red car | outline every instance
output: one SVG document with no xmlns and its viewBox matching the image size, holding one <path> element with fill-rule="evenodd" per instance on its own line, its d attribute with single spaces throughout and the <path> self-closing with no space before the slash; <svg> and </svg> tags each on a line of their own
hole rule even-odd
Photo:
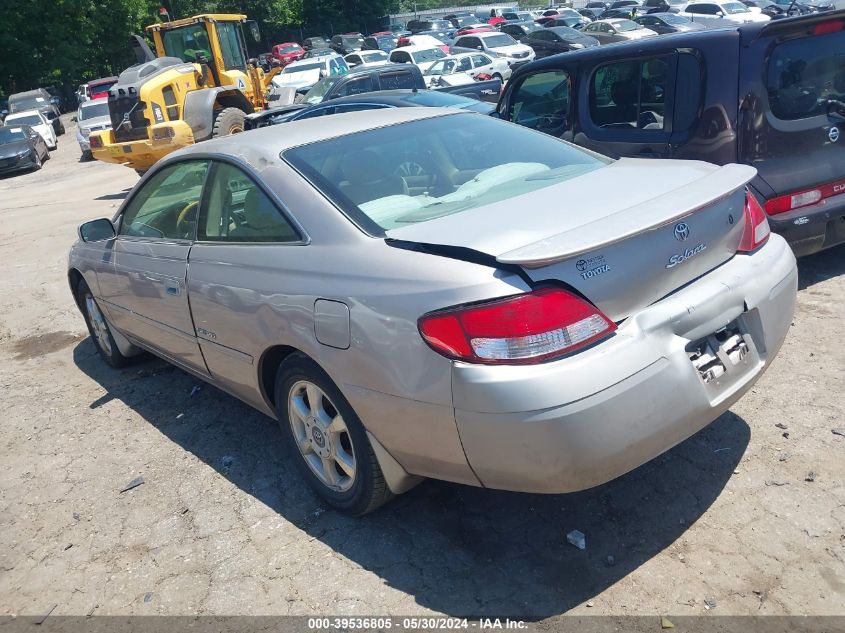
<svg viewBox="0 0 845 633">
<path fill-rule="evenodd" d="M 282 66 L 286 66 L 292 62 L 301 59 L 307 52 L 298 43 L 292 42 L 286 42 L 272 47 L 271 54 L 274 59 L 280 62 Z"/>
<path fill-rule="evenodd" d="M 492 17 L 488 20 L 488 24 L 492 25 L 493 26 L 507 22 L 504 18 L 500 16 L 495 16 L 497 17 Z"/>
<path fill-rule="evenodd" d="M 108 97 L 108 90 L 118 82 L 118 77 L 114 76 L 112 77 L 102 78 L 94 80 L 88 82 L 86 91 L 89 99 L 91 100 L 104 97 Z"/>
</svg>

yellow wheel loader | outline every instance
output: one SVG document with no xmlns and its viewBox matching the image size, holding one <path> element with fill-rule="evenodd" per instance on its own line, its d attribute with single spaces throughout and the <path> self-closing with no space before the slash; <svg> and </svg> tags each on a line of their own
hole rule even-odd
<svg viewBox="0 0 845 633">
<path fill-rule="evenodd" d="M 157 55 L 153 53 L 141 37 L 135 35 L 133 45 L 139 62 L 120 74 L 118 83 L 110 89 L 108 100 L 112 129 L 91 134 L 91 152 L 96 159 L 126 165 L 142 174 L 161 157 L 182 147 L 214 137 L 243 131 L 245 115 L 266 108 L 266 90 L 277 69 L 265 74 L 253 60 L 248 59 L 244 30 L 258 41 L 257 25 L 242 14 L 205 14 L 150 26 L 146 30 L 152 35 Z"/>
</svg>

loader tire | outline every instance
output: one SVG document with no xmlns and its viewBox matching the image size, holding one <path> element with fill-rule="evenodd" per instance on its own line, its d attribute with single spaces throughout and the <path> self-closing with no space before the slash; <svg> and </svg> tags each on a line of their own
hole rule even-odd
<svg viewBox="0 0 845 633">
<path fill-rule="evenodd" d="M 245 113 L 240 109 L 233 107 L 229 107 L 220 111 L 215 120 L 212 133 L 212 138 L 243 132 L 245 128 Z"/>
</svg>

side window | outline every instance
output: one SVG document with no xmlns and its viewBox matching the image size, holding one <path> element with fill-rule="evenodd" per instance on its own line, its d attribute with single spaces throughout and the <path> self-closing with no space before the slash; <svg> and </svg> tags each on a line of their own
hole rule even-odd
<svg viewBox="0 0 845 633">
<path fill-rule="evenodd" d="M 591 122 L 599 127 L 612 128 L 655 130 L 663 130 L 666 105 L 666 98 L 670 61 L 669 55 L 638 60 L 629 60 L 602 65 L 596 71 L 591 80 L 589 97 Z"/>
<path fill-rule="evenodd" d="M 472 55 L 472 61 L 474 66 L 477 67 L 490 65 L 492 62 L 487 56 L 483 55 Z M 470 69 L 463 66 L 466 61 L 468 66 L 468 58 L 461 59 L 461 65 L 458 70 L 464 71 Z"/>
<path fill-rule="evenodd" d="M 347 82 L 342 86 L 338 92 L 338 96 L 347 96 L 365 93 L 372 91 L 371 79 L 369 75 L 364 77 L 358 78 Z"/>
<path fill-rule="evenodd" d="M 136 194 L 129 203 L 123 214 L 120 230 L 120 235 L 151 238 L 187 240 L 194 239 L 198 209 L 202 195 L 203 185 L 208 167 L 208 161 L 184 161 L 164 168 L 156 173 Z"/>
<path fill-rule="evenodd" d="M 409 89 L 414 89 L 417 85 L 411 72 L 405 71 L 398 71 L 394 72 L 384 73 L 380 75 L 380 86 L 382 90 Z"/>
<path fill-rule="evenodd" d="M 226 69 L 246 69 L 246 64 L 243 54 L 243 50 L 239 40 L 239 25 L 232 22 L 217 22 L 216 27 L 218 32 L 220 45 L 224 64 Z"/>
<path fill-rule="evenodd" d="M 409 55 L 403 51 L 394 51 L 391 55 L 391 61 L 398 63 L 409 63 L 411 60 Z"/>
<path fill-rule="evenodd" d="M 352 65 L 357 65 L 362 63 L 362 60 L 360 56 L 354 55 L 349 55 L 347 58 L 348 63 Z"/>
<path fill-rule="evenodd" d="M 284 242 L 299 241 L 299 236 L 270 198 L 240 169 L 226 163 L 217 163 L 209 185 L 208 203 L 203 209 L 199 222 L 198 239 L 205 241 L 244 242 Z"/>
<path fill-rule="evenodd" d="M 290 121 L 295 121 L 324 116 L 330 114 L 334 114 L 336 109 L 333 105 L 328 106 L 308 108 L 295 115 L 291 116 Z"/>
<path fill-rule="evenodd" d="M 466 43 L 463 45 L 469 48 L 475 48 L 482 47 L 481 40 L 475 37 L 466 38 Z"/>
<path fill-rule="evenodd" d="M 565 70 L 550 70 L 535 73 L 526 77 L 511 95 L 508 119 L 515 123 L 557 136 L 563 133 L 569 127 L 570 97 L 570 76 Z"/>
</svg>

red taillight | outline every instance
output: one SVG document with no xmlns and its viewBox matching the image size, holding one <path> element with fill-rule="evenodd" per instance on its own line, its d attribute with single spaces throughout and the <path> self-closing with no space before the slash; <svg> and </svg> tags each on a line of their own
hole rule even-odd
<svg viewBox="0 0 845 633">
<path fill-rule="evenodd" d="M 419 331 L 430 347 L 445 357 L 472 363 L 497 364 L 524 364 L 535 363 L 571 353 L 609 335 L 616 329 L 616 325 L 590 303 L 565 290 L 549 288 L 485 303 L 458 307 L 425 315 L 418 320 Z"/>
<path fill-rule="evenodd" d="M 821 23 L 815 26 L 813 30 L 813 35 L 821 35 L 838 32 L 842 31 L 845 26 L 842 21 L 830 21 Z"/>
<path fill-rule="evenodd" d="M 767 201 L 765 205 L 766 212 L 770 215 L 775 215 L 803 207 L 815 204 L 827 198 L 845 193 L 845 180 L 841 180 L 816 187 L 817 188 L 792 193 L 774 198 Z"/>
<path fill-rule="evenodd" d="M 755 250 L 767 242 L 770 234 L 770 229 L 766 214 L 752 193 L 747 192 L 744 214 L 744 231 L 738 248 L 738 252 L 750 252 Z"/>
<path fill-rule="evenodd" d="M 103 147 L 103 142 L 98 134 L 92 134 L 89 138 L 89 145 L 91 149 L 99 149 Z"/>
</svg>

